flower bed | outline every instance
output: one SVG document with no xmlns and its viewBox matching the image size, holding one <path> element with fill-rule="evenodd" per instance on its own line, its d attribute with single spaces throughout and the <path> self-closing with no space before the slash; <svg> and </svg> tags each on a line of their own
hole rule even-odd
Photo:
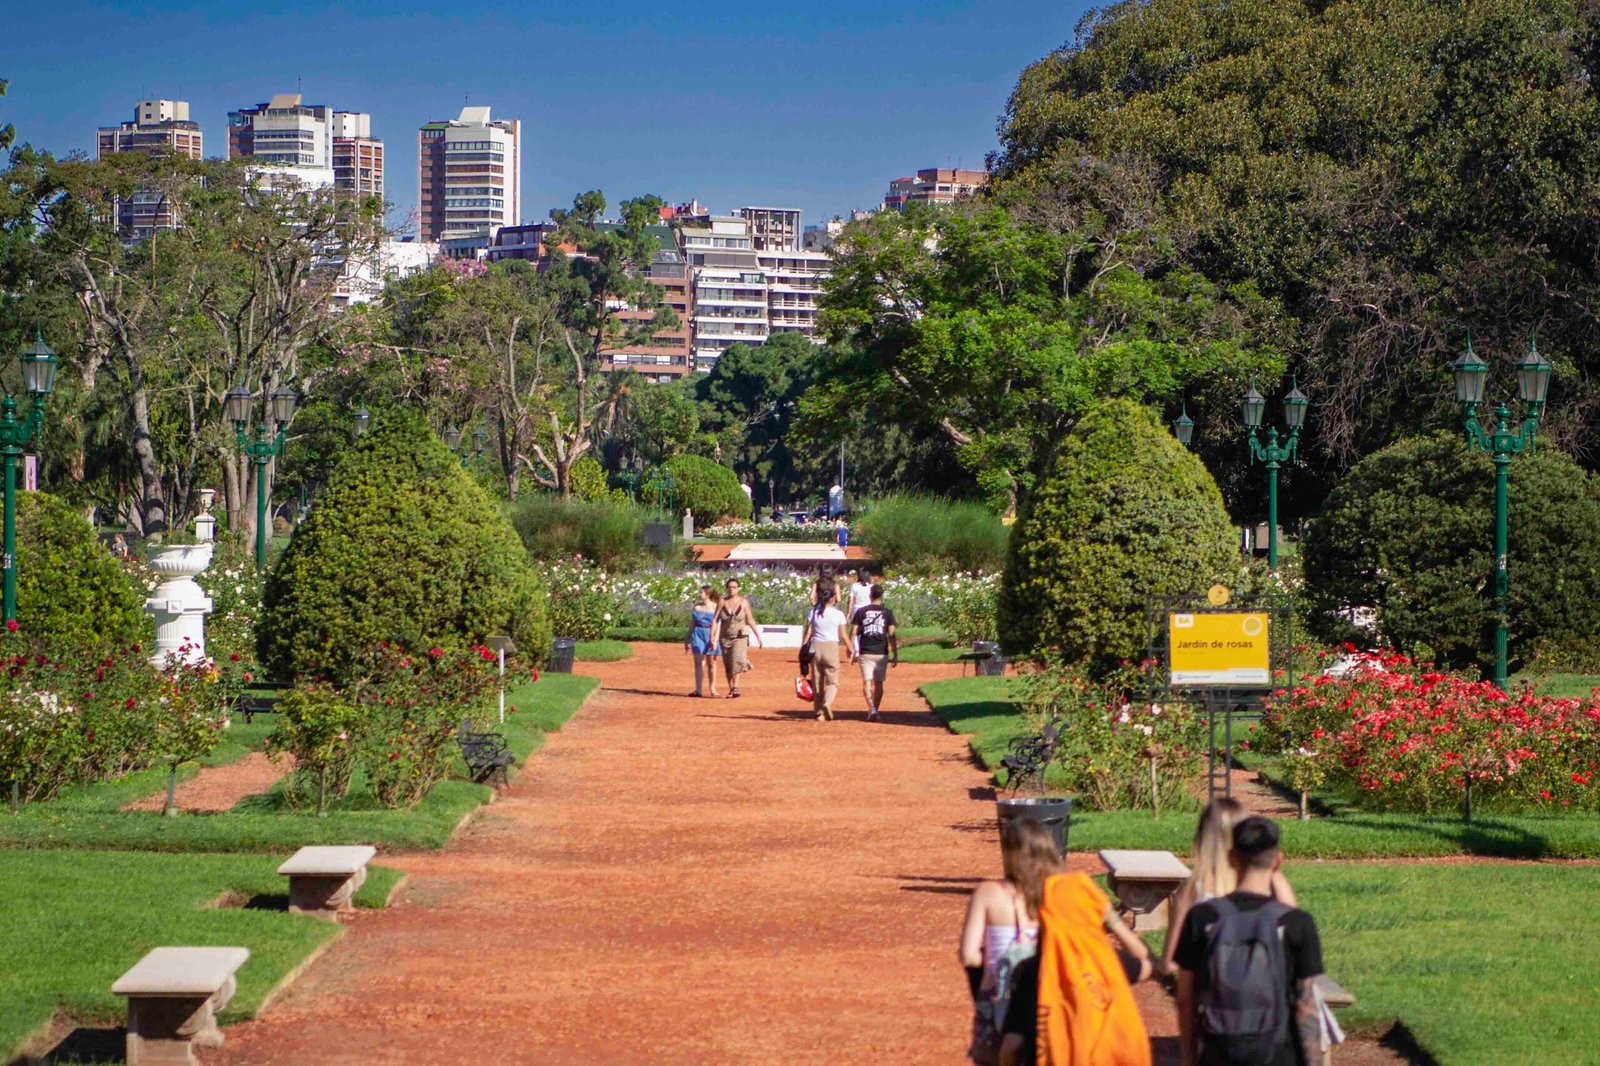
<svg viewBox="0 0 1600 1066">
<path fill-rule="evenodd" d="M 767 624 L 803 624 L 809 604 L 808 593 L 816 574 L 781 566 L 717 571 L 687 571 L 681 568 L 657 568 L 619 576 L 576 559 L 543 565 L 540 572 L 552 594 L 552 617 L 557 635 L 592 639 L 607 627 L 685 626 L 702 583 L 720 588 L 729 577 L 739 578 L 760 622 Z M 885 603 L 895 611 L 899 627 L 942 627 L 958 619 L 963 632 L 992 633 L 993 596 L 998 575 L 977 573 L 927 577 L 897 577 L 884 580 Z"/>
<path fill-rule="evenodd" d="M 837 531 L 831 524 L 820 522 L 809 522 L 802 524 L 792 522 L 772 523 L 721 523 L 698 532 L 701 537 L 714 540 L 815 542 L 832 543 L 836 541 Z M 850 541 L 853 545 L 858 542 L 857 526 L 851 525 Z"/>
<path fill-rule="evenodd" d="M 1291 787 L 1307 790 L 1325 787 L 1346 793 L 1369 807 L 1425 812 L 1461 807 L 1468 799 L 1500 808 L 1600 809 L 1600 696 L 1562 698 L 1541 696 L 1529 689 L 1507 694 L 1493 684 L 1420 666 L 1402 655 L 1358 655 L 1342 677 L 1325 676 L 1276 696 L 1264 720 L 1257 746 L 1280 756 Z"/>
</svg>

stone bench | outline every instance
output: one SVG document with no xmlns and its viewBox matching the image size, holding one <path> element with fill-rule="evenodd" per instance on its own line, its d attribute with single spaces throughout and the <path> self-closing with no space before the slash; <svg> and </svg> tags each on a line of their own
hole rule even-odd
<svg viewBox="0 0 1600 1066">
<path fill-rule="evenodd" d="M 1324 973 L 1313 979 L 1314 984 L 1329 1008 L 1336 1011 L 1351 1006 L 1354 1002 L 1354 996 Z M 1330 1047 L 1324 1050 L 1321 1066 L 1332 1066 L 1334 1055 L 1334 1048 Z"/>
<path fill-rule="evenodd" d="M 1171 896 L 1191 875 L 1191 871 L 1171 851 L 1106 849 L 1099 852 L 1099 857 L 1109 870 L 1108 882 L 1124 913 L 1132 916 L 1132 927 L 1137 933 L 1167 928 L 1167 903 Z"/>
<path fill-rule="evenodd" d="M 245 947 L 160 947 L 153 949 L 113 984 L 112 993 L 129 999 L 125 1058 L 129 1066 L 199 1066 L 192 1047 L 220 1047 L 224 1039 L 216 1024 L 216 1013 L 230 1001 L 236 989 L 235 973 L 251 955 Z"/>
<path fill-rule="evenodd" d="M 278 873 L 290 878 L 289 909 L 292 913 L 306 914 L 336 920 L 339 913 L 353 909 L 353 896 L 366 879 L 366 866 L 377 853 L 373 846 L 357 845 L 353 846 L 304 846 L 278 868 Z"/>
</svg>

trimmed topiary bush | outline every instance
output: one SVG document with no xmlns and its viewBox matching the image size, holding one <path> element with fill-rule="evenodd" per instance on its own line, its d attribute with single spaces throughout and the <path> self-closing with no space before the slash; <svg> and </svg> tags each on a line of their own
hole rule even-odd
<svg viewBox="0 0 1600 1066">
<path fill-rule="evenodd" d="M 395 410 L 374 418 L 372 429 L 344 454 L 312 511 L 267 578 L 257 640 L 262 664 L 272 678 L 350 681 L 363 657 L 384 640 L 410 648 L 481 642 L 494 633 L 510 633 L 526 662 L 543 662 L 550 644 L 546 595 L 513 528 L 449 450 L 415 415 Z"/>
<path fill-rule="evenodd" d="M 1063 441 L 1021 507 L 1012 534 L 999 603 L 999 637 L 1009 653 L 1044 656 L 1054 647 L 1065 660 L 1081 662 L 1096 673 L 1115 668 L 1122 660 L 1142 660 L 1147 648 L 1146 602 L 1152 596 L 1202 594 L 1214 582 L 1237 583 L 1240 566 L 1231 524 L 1215 482 L 1199 459 L 1178 443 L 1146 408 L 1126 400 L 1109 400 L 1088 414 Z"/>
<path fill-rule="evenodd" d="M 1318 515 L 1309 523 L 1303 543 L 1307 603 L 1315 621 L 1337 628 L 1335 613 L 1353 608 L 1376 609 L 1380 636 L 1398 648 L 1455 668 L 1492 663 L 1493 463 L 1469 447 L 1459 434 L 1441 432 L 1400 442 L 1360 460 L 1337 486 Z M 1534 455 L 1518 457 L 1510 467 L 1509 508 L 1510 605 L 1508 622 L 1511 659 L 1526 660 L 1542 645 L 1593 646 L 1600 632 L 1600 483 L 1554 448 L 1542 447 Z"/>
<path fill-rule="evenodd" d="M 687 508 L 693 512 L 699 525 L 708 525 L 722 518 L 745 519 L 751 516 L 751 501 L 742 490 L 737 476 L 731 469 L 705 457 L 679 454 L 663 465 L 672 478 L 671 498 L 675 511 L 680 514 Z M 651 504 L 665 504 L 655 486 L 647 481 L 641 486 L 643 498 Z"/>
<path fill-rule="evenodd" d="M 19 492 L 17 504 L 17 605 L 19 622 L 29 636 L 45 641 L 97 644 L 139 640 L 147 635 L 148 624 L 143 612 L 144 591 L 98 540 L 94 530 L 75 507 L 45 492 Z"/>
</svg>

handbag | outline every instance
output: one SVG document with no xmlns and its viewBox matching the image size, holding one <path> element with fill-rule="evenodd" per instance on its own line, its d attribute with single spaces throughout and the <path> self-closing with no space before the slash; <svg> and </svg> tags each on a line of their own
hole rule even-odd
<svg viewBox="0 0 1600 1066">
<path fill-rule="evenodd" d="M 814 686 L 810 678 L 802 675 L 796 678 L 795 687 L 796 696 L 801 700 L 807 702 L 813 701 L 815 696 Z"/>
</svg>

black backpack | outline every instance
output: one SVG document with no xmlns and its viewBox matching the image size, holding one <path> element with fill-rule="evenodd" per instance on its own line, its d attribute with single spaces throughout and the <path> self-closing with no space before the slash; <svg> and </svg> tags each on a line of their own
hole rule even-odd
<svg viewBox="0 0 1600 1066">
<path fill-rule="evenodd" d="M 1290 1028 L 1287 962 L 1278 923 L 1292 908 L 1274 899 L 1253 910 L 1245 911 L 1225 896 L 1211 901 L 1219 917 L 1209 932 L 1205 986 L 1199 998 L 1199 1020 L 1202 1033 L 1226 1052 L 1227 1062 L 1241 1066 L 1266 1066 L 1290 1040 Z"/>
</svg>

